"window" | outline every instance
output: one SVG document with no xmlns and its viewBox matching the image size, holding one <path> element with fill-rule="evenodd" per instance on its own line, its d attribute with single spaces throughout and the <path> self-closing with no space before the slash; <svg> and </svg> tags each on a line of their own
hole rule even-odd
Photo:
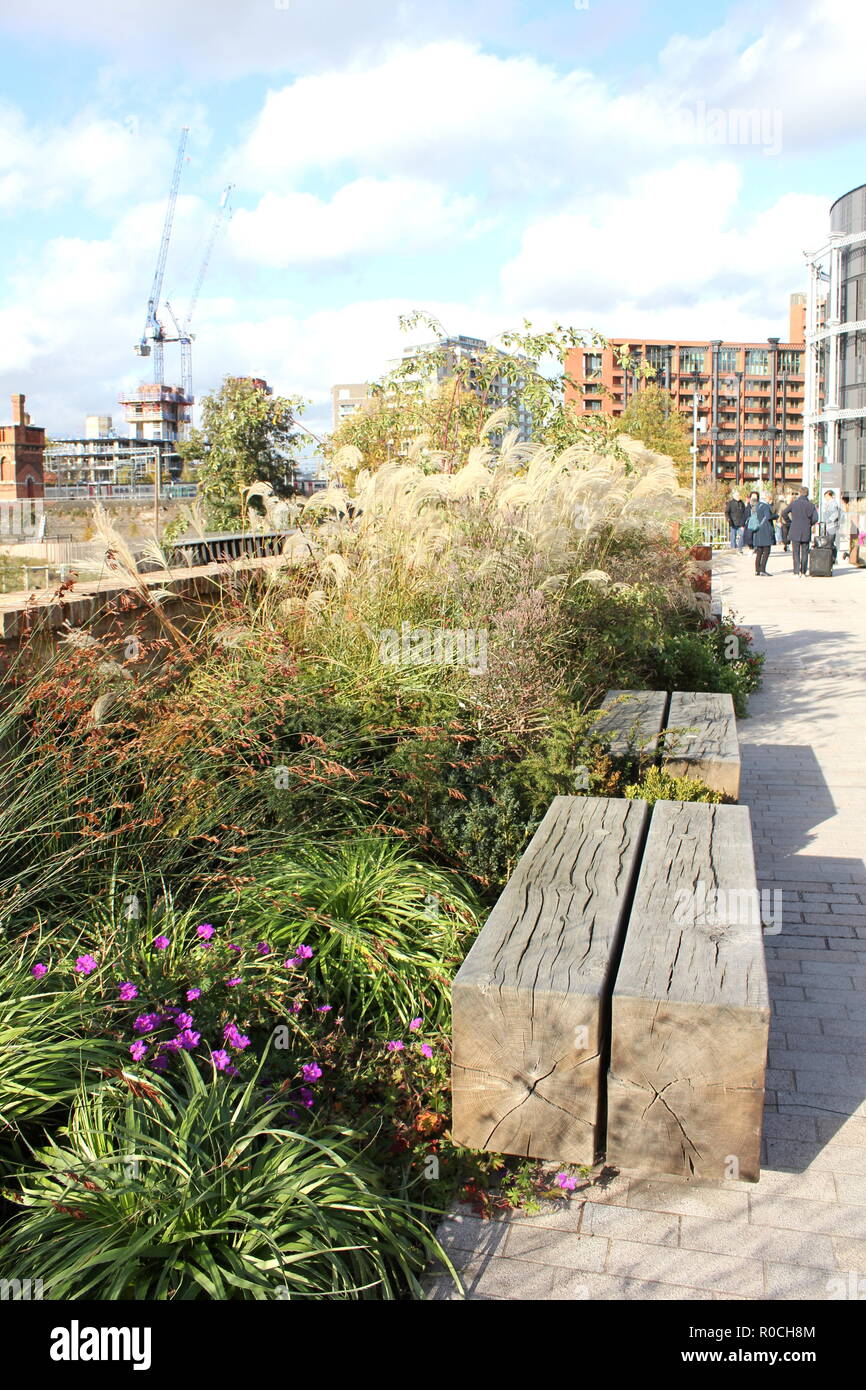
<svg viewBox="0 0 866 1390">
<path fill-rule="evenodd" d="M 780 371 L 786 371 L 796 373 L 800 373 L 802 369 L 802 355 L 799 351 L 787 349 L 779 350 L 778 356 L 779 360 L 778 365 Z"/>
<path fill-rule="evenodd" d="M 602 370 L 602 353 L 584 353 L 584 377 L 592 377 L 600 374 Z"/>
<path fill-rule="evenodd" d="M 680 373 L 684 374 L 704 371 L 705 367 L 706 350 L 702 348 L 681 348 L 679 353 L 680 361 Z"/>
<path fill-rule="evenodd" d="M 601 411 L 602 407 L 602 402 L 599 400 L 588 400 L 584 402 L 584 409 L 587 411 L 594 412 Z"/>
<path fill-rule="evenodd" d="M 720 348 L 718 354 L 719 373 L 731 373 L 737 370 L 738 349 L 734 348 Z"/>
<path fill-rule="evenodd" d="M 762 349 L 751 349 L 746 351 L 746 356 L 745 369 L 747 373 L 755 375 L 767 375 L 769 370 L 769 353 L 768 349 L 760 348 Z"/>
</svg>

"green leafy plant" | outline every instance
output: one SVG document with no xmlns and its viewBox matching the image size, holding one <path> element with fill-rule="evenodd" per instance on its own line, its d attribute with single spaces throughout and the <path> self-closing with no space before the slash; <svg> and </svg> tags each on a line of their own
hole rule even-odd
<svg viewBox="0 0 866 1390">
<path fill-rule="evenodd" d="M 382 1030 L 408 1023 L 421 1006 L 433 1026 L 448 1017 L 451 978 L 462 956 L 462 948 L 477 927 L 476 905 L 471 892 L 456 875 L 414 858 L 405 849 L 384 838 L 361 838 L 310 845 L 291 854 L 254 865 L 253 882 L 221 900 L 218 907 L 231 912 L 235 926 L 281 950 L 293 950 L 302 942 L 313 951 L 308 974 L 325 1001 L 352 1023 Z"/>
<path fill-rule="evenodd" d="M 240 1093 L 219 1076 L 203 1077 L 188 1058 L 176 1086 L 135 1076 L 105 1085 L 75 1102 L 65 1134 L 35 1154 L 33 1164 L 16 1175 L 6 1194 L 18 1208 L 0 1249 L 0 1268 L 19 1269 L 35 1262 L 53 1299 L 149 1300 L 232 1299 L 389 1299 L 421 1293 L 420 1275 L 431 1257 L 449 1261 L 406 1202 L 384 1191 L 379 1170 L 354 1146 L 351 1132 L 330 1127 L 313 1136 L 279 1126 L 274 1105 L 263 1103 L 253 1080 Z"/>
</svg>

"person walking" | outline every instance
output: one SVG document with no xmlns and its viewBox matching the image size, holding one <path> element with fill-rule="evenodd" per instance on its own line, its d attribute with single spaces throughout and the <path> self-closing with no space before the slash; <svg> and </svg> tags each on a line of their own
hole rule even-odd
<svg viewBox="0 0 866 1390">
<path fill-rule="evenodd" d="M 785 518 L 787 510 L 793 501 L 795 496 L 794 491 L 790 491 L 780 496 L 776 506 L 777 513 L 779 514 L 779 528 L 784 551 L 787 553 L 789 545 L 788 527 L 788 523 Z"/>
<path fill-rule="evenodd" d="M 768 501 L 761 500 L 758 491 L 753 491 L 750 496 L 745 528 L 750 535 L 750 541 L 755 553 L 755 573 L 759 576 L 768 577 L 766 566 L 770 551 L 775 542 L 775 524 L 776 516 Z"/>
<path fill-rule="evenodd" d="M 844 514 L 841 506 L 832 490 L 828 489 L 824 493 L 823 521 L 824 531 L 832 549 L 832 564 L 835 565 L 837 557 L 837 542 L 843 523 Z"/>
<path fill-rule="evenodd" d="M 792 549 L 793 563 L 793 571 L 795 575 L 806 576 L 808 569 L 808 556 L 813 529 L 818 521 L 818 510 L 809 497 L 807 487 L 800 487 L 798 496 L 783 511 L 782 520 L 787 522 L 789 541 Z"/>
<path fill-rule="evenodd" d="M 860 553 L 866 539 L 866 512 L 864 508 L 866 501 L 862 496 L 858 496 L 854 508 L 850 514 L 851 531 L 849 556 L 852 564 L 859 568 L 866 568 L 866 563 Z"/>
<path fill-rule="evenodd" d="M 726 504 L 725 515 L 729 526 L 730 548 L 742 553 L 744 541 L 744 530 L 747 509 L 745 504 L 741 499 L 738 491 L 734 489 Z"/>
</svg>

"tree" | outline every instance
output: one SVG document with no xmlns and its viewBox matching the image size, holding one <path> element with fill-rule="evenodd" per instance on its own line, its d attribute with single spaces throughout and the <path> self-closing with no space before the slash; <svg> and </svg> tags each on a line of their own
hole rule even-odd
<svg viewBox="0 0 866 1390">
<path fill-rule="evenodd" d="M 414 441 L 423 440 L 438 468 L 452 469 L 483 436 L 486 423 L 499 409 L 507 412 L 513 425 L 521 407 L 530 415 L 532 440 L 560 450 L 581 441 L 604 453 L 616 449 L 616 433 L 608 420 L 579 417 L 565 402 L 565 389 L 571 382 L 564 365 L 567 354 L 573 347 L 604 344 L 605 339 L 556 324 L 549 333 L 535 333 L 527 320 L 522 330 L 501 333 L 498 344 L 461 357 L 442 341 L 448 337 L 440 321 L 419 311 L 400 318 L 400 326 L 407 332 L 422 323 L 440 342 L 412 351 L 394 370 L 372 385 L 368 404 L 347 418 L 333 434 L 325 450 L 330 459 L 344 446 L 356 446 L 363 458 L 363 466 L 374 469 L 389 460 L 406 454 Z"/>
<path fill-rule="evenodd" d="M 646 384 L 631 400 L 616 423 L 618 430 L 644 443 L 648 449 L 669 456 L 680 469 L 691 469 L 690 436 L 687 422 L 677 410 L 670 393 L 658 385 Z"/>
<path fill-rule="evenodd" d="M 295 428 L 296 416 L 301 413 L 304 403 L 301 397 L 270 396 L 250 378 L 226 377 L 219 391 L 204 398 L 202 405 L 202 430 L 192 430 L 190 439 L 179 444 L 177 450 L 185 462 L 197 462 L 196 478 L 209 522 L 222 528 L 236 525 L 242 517 L 242 491 L 256 481 L 268 482 L 277 494 L 284 495 L 292 490 L 286 479 L 294 478 L 300 434 Z"/>
</svg>

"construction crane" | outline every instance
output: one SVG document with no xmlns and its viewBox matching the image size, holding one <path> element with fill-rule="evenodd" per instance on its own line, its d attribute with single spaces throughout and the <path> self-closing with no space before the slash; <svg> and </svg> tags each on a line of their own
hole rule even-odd
<svg viewBox="0 0 866 1390">
<path fill-rule="evenodd" d="M 153 379 L 156 384 L 164 384 L 164 358 L 163 345 L 166 340 L 163 326 L 158 316 L 158 312 L 174 214 L 189 128 L 184 126 L 181 133 L 169 194 L 155 274 L 148 302 L 146 323 L 141 340 L 133 347 L 136 354 L 143 357 L 153 355 Z"/>
<path fill-rule="evenodd" d="M 176 330 L 177 337 L 163 341 L 178 341 L 181 349 L 181 376 L 183 392 L 188 401 L 192 401 L 192 378 L 191 345 L 195 335 L 190 333 L 190 327 L 218 233 L 224 220 L 229 213 L 230 196 L 234 185 L 230 183 L 222 193 L 213 221 L 203 257 L 184 321 L 179 323 L 170 302 L 166 300 L 166 307 L 170 314 Z"/>
</svg>

